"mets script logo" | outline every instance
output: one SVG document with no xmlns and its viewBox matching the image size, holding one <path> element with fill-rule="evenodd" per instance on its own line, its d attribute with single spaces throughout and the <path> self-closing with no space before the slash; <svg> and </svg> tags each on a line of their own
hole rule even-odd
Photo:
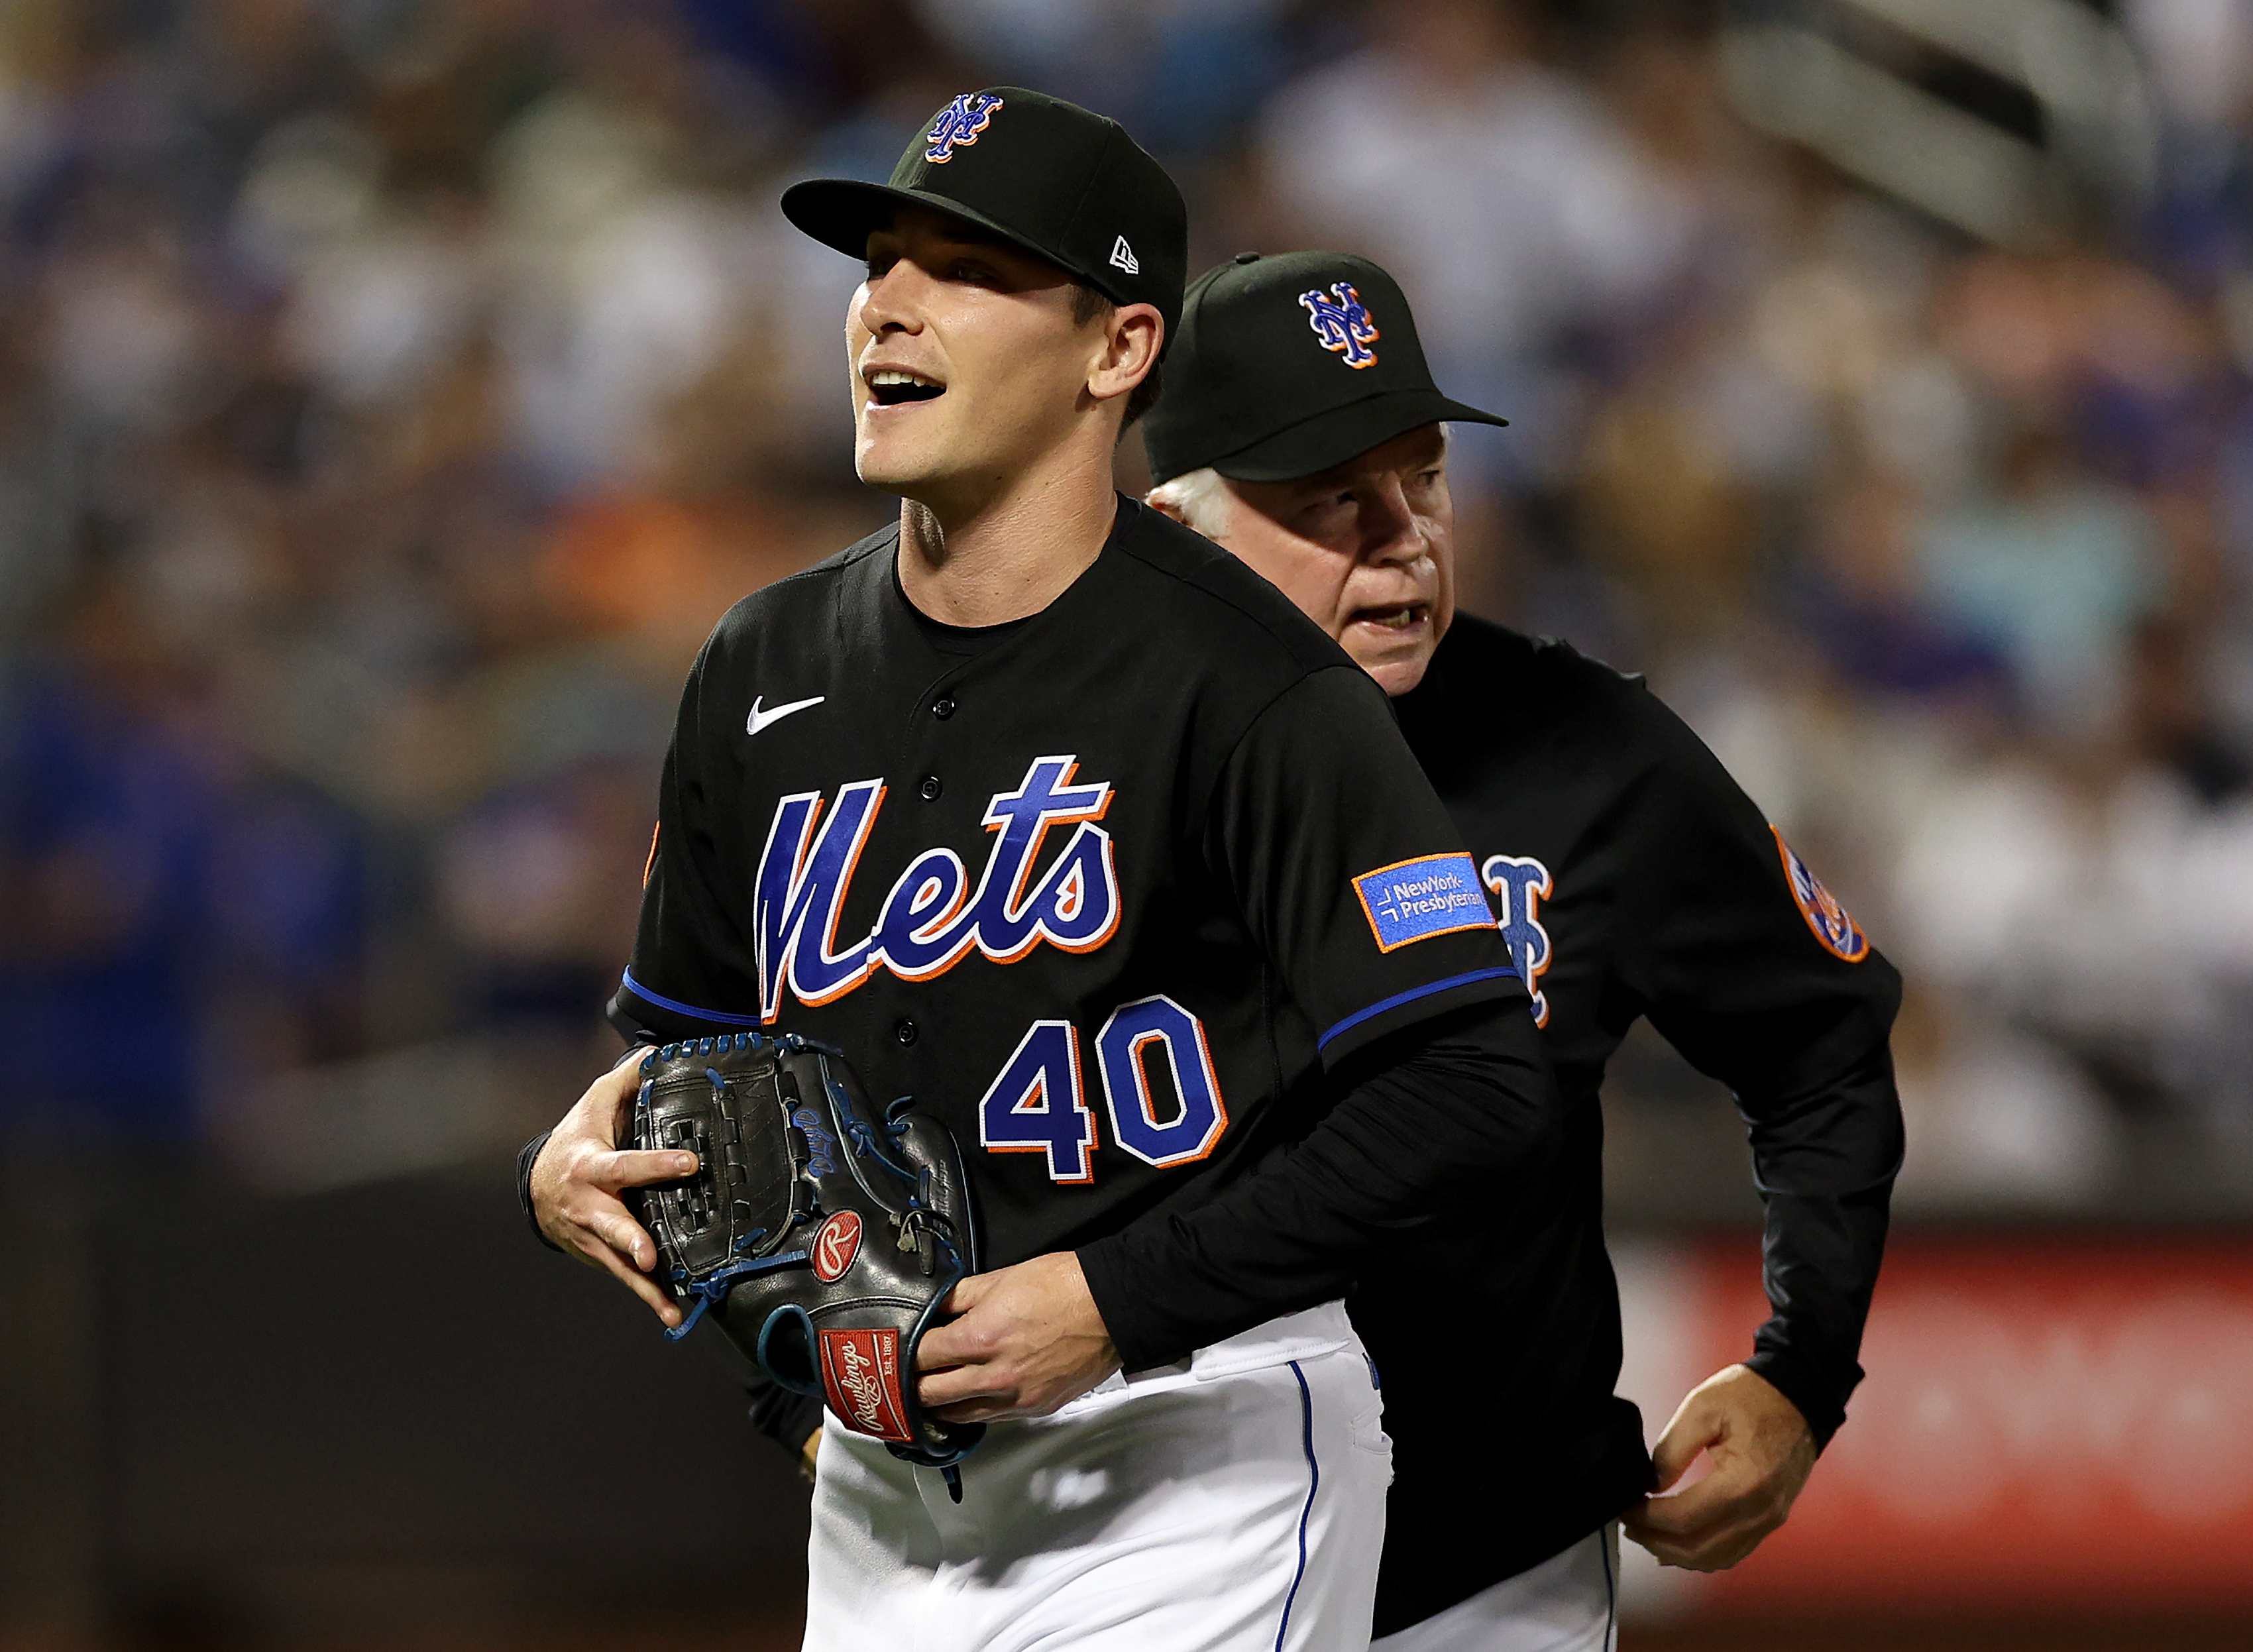
<svg viewBox="0 0 2253 1652">
<path fill-rule="evenodd" d="M 1496 898 L 1501 912 L 1498 928 L 1530 993 L 1537 1026 L 1545 1026 L 1551 1008 L 1538 981 L 1552 962 L 1551 938 L 1538 917 L 1539 902 L 1552 894 L 1552 875 L 1538 859 L 1497 854 L 1487 858 L 1482 868 L 1482 880 Z"/>
<path fill-rule="evenodd" d="M 928 134 L 924 158 L 927 162 L 944 164 L 951 160 L 955 145 L 974 146 L 980 134 L 986 129 L 993 115 L 1003 107 L 1002 100 L 983 93 L 957 95 L 939 115 Z"/>
<path fill-rule="evenodd" d="M 1845 910 L 1772 826 L 1771 829 L 1795 902 L 1817 940 L 1831 952 L 1847 962 L 1859 962 L 1868 955 L 1870 943 Z"/>
<path fill-rule="evenodd" d="M 834 1213 L 826 1221 L 817 1235 L 812 1249 L 812 1268 L 817 1278 L 826 1283 L 836 1281 L 850 1269 L 860 1248 L 863 1229 L 862 1218 L 856 1213 L 849 1210 Z"/>
<path fill-rule="evenodd" d="M 999 964 L 1015 964 L 1043 941 L 1068 952 L 1091 951 L 1108 942 L 1119 925 L 1120 905 L 1111 837 L 1099 824 L 1114 795 L 1109 784 L 1072 784 L 1077 758 L 1069 755 L 1036 758 L 1017 790 L 993 796 L 982 820 L 994 840 L 974 885 L 963 859 L 949 847 L 932 847 L 916 856 L 893 882 L 870 932 L 841 947 L 836 931 L 855 869 L 886 793 L 881 778 L 841 786 L 824 821 L 824 794 L 806 791 L 778 801 L 758 866 L 754 889 L 753 936 L 764 1021 L 777 1020 L 784 988 L 809 1007 L 840 999 L 881 967 L 906 981 L 935 979 L 973 951 Z M 1045 838 L 1053 828 L 1073 828 L 1059 854 L 1036 871 Z"/>
<path fill-rule="evenodd" d="M 818 1177 L 835 1174 L 836 1138 L 823 1127 L 820 1119 L 811 1108 L 800 1106 L 792 1113 L 792 1122 L 799 1127 L 806 1138 L 809 1151 L 808 1173 Z"/>
<path fill-rule="evenodd" d="M 1376 364 L 1377 353 L 1368 347 L 1381 337 L 1373 319 L 1351 282 L 1333 282 L 1327 295 L 1319 288 L 1300 294 L 1298 301 L 1308 312 L 1310 328 L 1324 349 L 1342 355 L 1347 366 L 1358 370 Z"/>
</svg>

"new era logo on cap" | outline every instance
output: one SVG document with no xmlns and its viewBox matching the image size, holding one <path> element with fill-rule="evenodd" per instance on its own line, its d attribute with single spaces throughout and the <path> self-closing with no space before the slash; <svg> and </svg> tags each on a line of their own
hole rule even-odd
<svg viewBox="0 0 2253 1652">
<path fill-rule="evenodd" d="M 1111 265 L 1131 275 L 1140 274 L 1140 266 L 1128 242 L 1122 234 L 1116 238 L 1108 261 Z"/>
<path fill-rule="evenodd" d="M 1002 98 L 981 93 L 956 96 L 938 115 L 926 136 L 925 161 L 941 164 L 950 162 L 955 145 L 972 146 L 988 125 L 994 115 L 1005 107 Z"/>
</svg>

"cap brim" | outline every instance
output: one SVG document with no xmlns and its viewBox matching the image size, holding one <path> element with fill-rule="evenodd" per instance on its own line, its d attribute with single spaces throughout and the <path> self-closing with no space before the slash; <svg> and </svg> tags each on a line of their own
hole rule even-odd
<svg viewBox="0 0 2253 1652">
<path fill-rule="evenodd" d="M 1231 479 L 1259 482 L 1292 480 L 1322 472 L 1420 426 L 1446 422 L 1507 425 L 1508 420 L 1452 400 L 1434 390 L 1410 389 L 1383 393 L 1321 412 L 1211 462 L 1211 468 Z"/>
<path fill-rule="evenodd" d="M 1002 224 L 940 194 L 854 180 L 827 178 L 808 180 L 789 186 L 780 199 L 781 210 L 791 223 L 812 238 L 854 259 L 866 258 L 868 234 L 886 227 L 902 206 L 926 208 L 971 224 L 1097 288 L 1115 301 L 1123 303 L 1101 272 L 1078 268 L 1060 259 L 1057 253 Z"/>
</svg>

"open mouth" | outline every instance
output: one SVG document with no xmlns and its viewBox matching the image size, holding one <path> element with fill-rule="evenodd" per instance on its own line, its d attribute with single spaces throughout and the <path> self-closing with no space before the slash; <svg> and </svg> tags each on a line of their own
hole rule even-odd
<svg viewBox="0 0 2253 1652">
<path fill-rule="evenodd" d="M 1417 602 L 1358 609 L 1351 616 L 1352 623 L 1367 624 L 1384 630 L 1406 631 L 1428 619 L 1429 603 Z"/>
<path fill-rule="evenodd" d="M 880 369 L 866 375 L 872 399 L 881 406 L 890 407 L 931 401 L 945 394 L 945 387 L 943 384 L 903 370 Z"/>
</svg>

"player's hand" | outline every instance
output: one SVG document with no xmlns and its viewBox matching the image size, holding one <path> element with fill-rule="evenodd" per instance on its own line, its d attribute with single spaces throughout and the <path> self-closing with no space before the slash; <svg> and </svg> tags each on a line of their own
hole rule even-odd
<svg viewBox="0 0 2253 1652">
<path fill-rule="evenodd" d="M 1120 1357 L 1088 1289 L 1077 1255 L 1059 1251 L 962 1280 L 943 1306 L 960 1316 L 926 1333 L 918 1349 L 918 1397 L 923 1405 L 945 1421 L 967 1423 L 1048 1415 L 1092 1389 L 1120 1368 Z"/>
<path fill-rule="evenodd" d="M 657 1263 L 656 1245 L 618 1195 L 626 1188 L 674 1179 L 694 1172 L 698 1156 L 684 1151 L 620 1151 L 617 1146 L 639 1082 L 638 1067 L 644 1052 L 637 1048 L 590 1086 L 555 1129 L 533 1166 L 530 1185 L 534 1216 L 541 1231 L 568 1255 L 616 1276 L 645 1302 L 669 1328 L 681 1322 L 681 1310 L 650 1276 Z"/>
<path fill-rule="evenodd" d="M 1683 1401 L 1652 1453 L 1661 1494 L 1678 1482 L 1701 1451 L 1709 1454 L 1713 1472 L 1681 1492 L 1649 1497 L 1622 1518 L 1622 1530 L 1664 1564 L 1702 1572 L 1726 1571 L 1749 1555 L 1768 1535 L 1782 1525 L 1815 1464 L 1816 1445 L 1803 1415 L 1778 1390 L 1745 1365 L 1738 1363 L 1706 1380 Z"/>
</svg>

